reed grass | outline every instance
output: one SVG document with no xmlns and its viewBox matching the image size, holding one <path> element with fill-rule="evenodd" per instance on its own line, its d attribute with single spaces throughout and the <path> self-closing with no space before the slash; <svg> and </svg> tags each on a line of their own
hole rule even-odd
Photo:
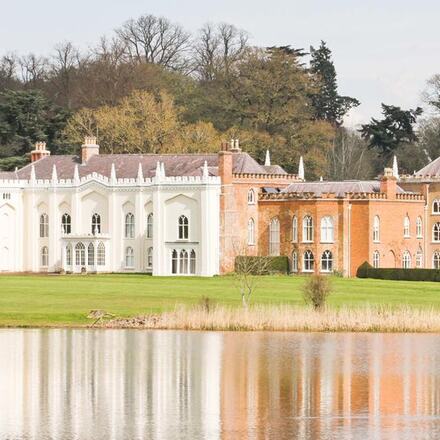
<svg viewBox="0 0 440 440">
<path fill-rule="evenodd" d="M 174 311 L 128 318 L 113 319 L 101 325 L 105 327 L 120 328 L 199 330 L 204 331 L 300 331 L 325 332 L 440 332 L 440 310 L 433 308 L 417 308 L 406 306 L 393 307 L 389 306 L 377 306 L 326 308 L 321 311 L 316 311 L 311 308 L 306 307 L 282 305 L 275 306 L 257 305 L 247 308 L 241 308 L 216 305 L 207 310 L 204 306 L 186 307 L 182 306 L 176 307 Z"/>
</svg>

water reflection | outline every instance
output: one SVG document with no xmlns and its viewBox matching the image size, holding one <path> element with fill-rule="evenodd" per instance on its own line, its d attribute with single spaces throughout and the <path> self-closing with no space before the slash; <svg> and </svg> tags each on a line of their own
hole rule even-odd
<svg viewBox="0 0 440 440">
<path fill-rule="evenodd" d="M 440 438 L 440 335 L 247 333 L 218 333 L 69 330 L 0 330 L 0 439 L 79 439 L 285 439 L 299 438 L 324 439 L 394 439 Z"/>
</svg>

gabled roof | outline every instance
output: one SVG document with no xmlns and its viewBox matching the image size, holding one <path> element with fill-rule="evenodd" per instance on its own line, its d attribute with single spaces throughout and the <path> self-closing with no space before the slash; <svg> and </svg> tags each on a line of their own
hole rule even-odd
<svg viewBox="0 0 440 440">
<path fill-rule="evenodd" d="M 202 176 L 204 163 L 207 162 L 209 174 L 214 176 L 218 174 L 218 154 L 169 154 L 165 155 L 147 154 L 101 154 L 91 157 L 86 164 L 80 164 L 80 157 L 71 155 L 48 156 L 33 163 L 35 170 L 36 179 L 51 179 L 53 167 L 55 164 L 58 179 L 73 179 L 75 167 L 77 164 L 80 178 L 94 172 L 110 178 L 112 164 L 114 164 L 117 178 L 137 178 L 139 163 L 141 164 L 144 177 L 154 177 L 156 168 L 157 162 L 164 162 L 166 176 Z M 258 164 L 248 153 L 234 153 L 233 158 L 233 173 L 277 174 L 286 173 L 281 167 L 276 166 L 268 168 Z M 22 179 L 30 179 L 32 164 L 28 164 L 16 173 L 6 173 L 4 178 L 11 179 L 17 178 Z"/>
<path fill-rule="evenodd" d="M 427 165 L 415 173 L 415 176 L 420 176 L 418 177 L 425 176 L 436 176 L 440 177 L 440 157 L 438 157 L 438 158 L 431 162 Z"/>
<path fill-rule="evenodd" d="M 343 197 L 348 193 L 380 193 L 380 181 L 342 181 L 324 182 L 318 181 L 320 182 L 296 182 L 291 184 L 280 192 L 293 193 L 313 193 L 317 196 L 321 196 L 324 193 L 334 193 L 338 197 Z M 401 187 L 397 186 L 397 193 L 407 193 Z"/>
</svg>

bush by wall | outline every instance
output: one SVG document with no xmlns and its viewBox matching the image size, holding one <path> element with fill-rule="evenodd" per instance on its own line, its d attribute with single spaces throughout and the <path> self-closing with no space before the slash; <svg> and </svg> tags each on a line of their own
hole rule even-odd
<svg viewBox="0 0 440 440">
<path fill-rule="evenodd" d="M 287 256 L 276 256 L 272 257 L 264 256 L 237 256 L 235 259 L 235 271 L 238 272 L 243 271 L 243 270 L 252 272 L 254 274 L 260 274 L 281 273 L 285 274 L 289 272 L 289 261 Z"/>
<path fill-rule="evenodd" d="M 440 270 L 434 269 L 417 269 L 389 268 L 373 268 L 368 262 L 364 262 L 358 269 L 356 274 L 358 278 L 368 278 L 390 280 L 422 281 L 431 281 L 440 282 Z"/>
</svg>

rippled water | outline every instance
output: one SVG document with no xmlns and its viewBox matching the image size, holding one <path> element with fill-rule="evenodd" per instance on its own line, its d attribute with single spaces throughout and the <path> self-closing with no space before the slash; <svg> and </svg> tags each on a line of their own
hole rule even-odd
<svg viewBox="0 0 440 440">
<path fill-rule="evenodd" d="M 81 330 L 0 330 L 0 439 L 76 440 L 118 439 L 296 439 L 440 439 L 440 335 L 255 333 L 208 333 L 167 331 Z"/>
</svg>

